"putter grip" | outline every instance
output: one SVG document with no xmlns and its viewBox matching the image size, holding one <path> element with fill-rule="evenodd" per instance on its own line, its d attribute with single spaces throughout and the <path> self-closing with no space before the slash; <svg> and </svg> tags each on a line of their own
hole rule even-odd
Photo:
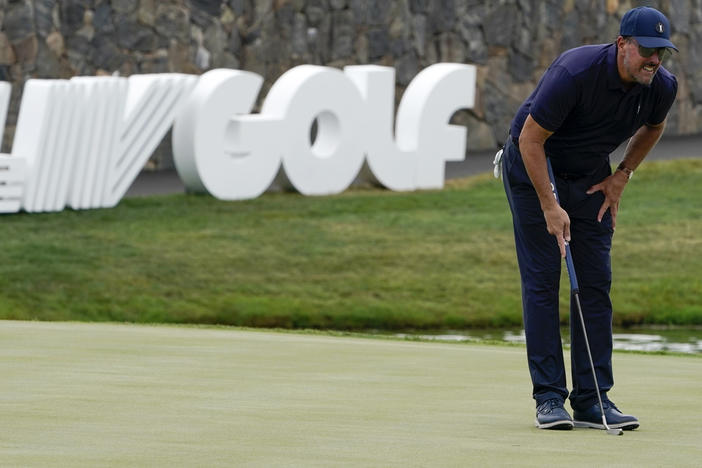
<svg viewBox="0 0 702 468">
<path fill-rule="evenodd" d="M 569 243 L 567 241 L 565 245 L 566 255 L 566 265 L 571 287 L 571 294 L 575 294 L 579 293 L 579 288 Z M 555 179 L 550 160 L 547 157 L 547 168 L 553 194 L 559 204 L 560 202 L 557 191 Z"/>
<path fill-rule="evenodd" d="M 570 246 L 567 242 L 565 247 L 566 251 L 566 265 L 570 281 L 571 289 L 571 294 L 575 294 L 579 293 L 579 288 L 578 283 L 571 252 Z"/>
</svg>

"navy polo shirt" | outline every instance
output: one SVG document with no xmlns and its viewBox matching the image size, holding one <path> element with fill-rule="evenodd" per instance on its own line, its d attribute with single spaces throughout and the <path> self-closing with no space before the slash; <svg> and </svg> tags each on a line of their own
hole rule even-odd
<svg viewBox="0 0 702 468">
<path fill-rule="evenodd" d="M 569 50 L 558 57 L 545 72 L 534 91 L 522 104 L 512 122 L 510 132 L 513 137 L 518 137 L 528 114 L 543 128 L 554 132 L 545 142 L 546 155 L 550 158 L 555 172 L 587 175 L 593 173 L 604 164 L 609 164 L 609 154 L 630 137 L 644 124 L 659 124 L 664 120 L 675 98 L 677 91 L 676 77 L 660 66 L 650 86 L 636 84 L 627 90 L 619 75 L 616 62 L 617 44 L 601 44 L 584 46 Z"/>
</svg>

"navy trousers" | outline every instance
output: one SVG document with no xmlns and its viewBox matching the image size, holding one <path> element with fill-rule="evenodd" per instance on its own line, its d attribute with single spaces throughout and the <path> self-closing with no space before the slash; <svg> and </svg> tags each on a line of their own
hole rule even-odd
<svg viewBox="0 0 702 468">
<path fill-rule="evenodd" d="M 503 180 L 513 219 L 516 249 L 521 278 L 524 328 L 526 336 L 528 365 L 533 385 L 533 395 L 538 405 L 550 398 L 559 398 L 564 402 L 568 395 L 559 323 L 559 287 L 562 261 L 555 237 L 548 233 L 543 213 L 535 190 L 528 176 L 519 151 L 512 141 L 508 141 L 503 153 Z M 556 174 L 556 183 L 561 205 L 569 215 L 571 222 L 571 250 L 580 290 L 580 298 L 597 377 L 603 399 L 614 384 L 611 359 L 612 349 L 612 307 L 609 295 L 611 283 L 611 269 L 610 252 L 613 232 L 609 210 L 600 224 L 596 217 L 604 200 L 602 192 L 586 195 L 588 189 L 611 174 L 609 162 L 605 161 L 599 171 L 590 176 L 576 178 L 563 174 Z M 572 390 L 570 394 L 571 407 L 587 409 L 598 401 L 575 302 L 571 297 L 570 314 Z"/>
</svg>

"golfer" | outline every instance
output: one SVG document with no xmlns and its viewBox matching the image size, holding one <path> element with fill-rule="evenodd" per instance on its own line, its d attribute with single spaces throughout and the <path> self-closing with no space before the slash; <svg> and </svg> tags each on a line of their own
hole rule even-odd
<svg viewBox="0 0 702 468">
<path fill-rule="evenodd" d="M 670 40 L 670 25 L 666 17 L 654 8 L 640 7 L 628 11 L 622 18 L 619 35 L 614 43 L 583 46 L 564 52 L 547 69 L 534 91 L 522 104 L 513 120 L 502 160 L 503 180 L 513 219 L 516 248 L 522 286 L 523 316 L 526 336 L 528 365 L 533 385 L 533 396 L 536 401 L 536 426 L 543 429 L 570 429 L 574 427 L 604 428 L 596 391 L 575 304 L 571 304 L 571 352 L 572 392 L 568 393 L 559 326 L 559 286 L 561 258 L 565 256 L 565 243 L 570 243 L 580 290 L 581 303 L 607 421 L 612 428 L 635 429 L 640 425 L 636 417 L 622 413 L 606 395 L 614 383 L 612 364 L 612 307 L 609 295 L 611 283 L 610 251 L 620 199 L 635 170 L 663 133 L 666 117 L 677 93 L 677 80 L 662 64 L 676 47 Z M 623 160 L 612 173 L 609 154 L 630 137 Z M 546 158 L 550 158 L 560 199 L 560 207 L 551 191 Z M 573 419 L 563 405 L 568 396 L 573 410 Z"/>
</svg>

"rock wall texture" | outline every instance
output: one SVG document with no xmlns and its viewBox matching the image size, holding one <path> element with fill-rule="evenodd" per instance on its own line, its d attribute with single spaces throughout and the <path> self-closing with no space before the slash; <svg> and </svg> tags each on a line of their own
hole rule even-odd
<svg viewBox="0 0 702 468">
<path fill-rule="evenodd" d="M 249 70 L 264 75 L 266 83 L 260 97 L 283 72 L 299 64 L 320 64 L 337 67 L 353 64 L 378 64 L 396 67 L 397 98 L 420 69 L 439 61 L 472 63 L 478 66 L 478 97 L 475 109 L 457 114 L 453 120 L 468 127 L 468 150 L 492 149 L 505 138 L 509 121 L 521 101 L 530 93 L 545 68 L 561 51 L 586 43 L 612 42 L 617 36 L 620 18 L 628 9 L 641 5 L 653 6 L 664 12 L 672 22 L 673 40 L 681 50 L 665 66 L 678 76 L 679 91 L 666 132 L 669 136 L 702 132 L 702 49 L 696 46 L 702 42 L 702 0 L 631 1 L 627 0 L 271 0 L 0 0 L 0 78 L 14 84 L 3 149 L 9 151 L 24 81 L 30 78 L 67 78 L 78 75 L 178 72 L 198 74 L 210 69 L 225 67 Z M 172 163 L 163 147 L 150 162 L 151 167 L 166 167 Z"/>
</svg>

